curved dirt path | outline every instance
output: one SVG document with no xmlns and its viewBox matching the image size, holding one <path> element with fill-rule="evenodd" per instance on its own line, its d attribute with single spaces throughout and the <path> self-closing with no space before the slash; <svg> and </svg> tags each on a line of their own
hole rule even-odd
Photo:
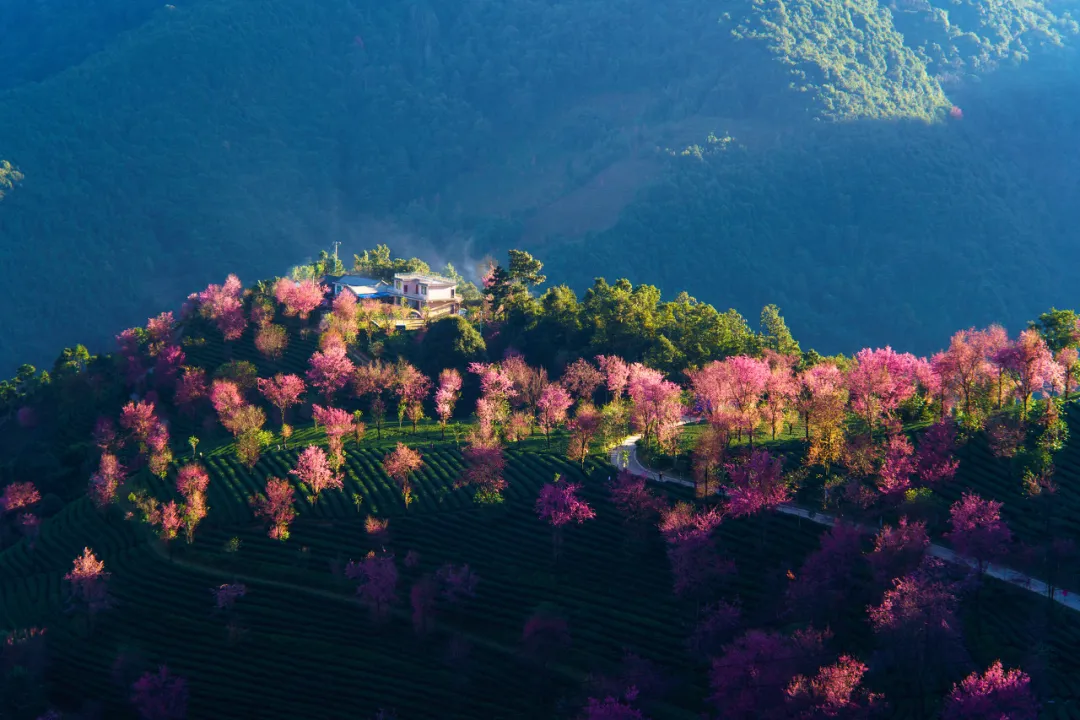
<svg viewBox="0 0 1080 720">
<path fill-rule="evenodd" d="M 626 469 L 634 474 L 643 476 L 652 481 L 668 483 L 689 487 L 695 487 L 694 481 L 679 476 L 655 471 L 644 466 L 638 459 L 636 442 L 640 439 L 640 434 L 627 437 L 611 451 L 610 462 L 618 469 Z M 1001 566 L 990 564 L 985 572 L 988 576 L 1043 596 L 1048 596 L 1048 586 L 1042 581 L 1018 571 Z M 777 507 L 777 511 L 784 514 L 803 518 L 818 524 L 832 526 L 838 519 L 829 514 L 785 504 Z M 943 546 L 931 544 L 927 551 L 929 555 L 942 559 L 946 562 L 974 567 L 976 562 Z M 1055 589 L 1053 601 L 1080 612 L 1080 596 L 1061 589 Z M 693 421 L 685 418 L 680 424 L 687 424 Z"/>
</svg>

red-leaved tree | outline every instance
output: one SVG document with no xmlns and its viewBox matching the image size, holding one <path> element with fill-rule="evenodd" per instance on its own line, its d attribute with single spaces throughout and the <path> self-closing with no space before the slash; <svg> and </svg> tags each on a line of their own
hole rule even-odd
<svg viewBox="0 0 1080 720">
<path fill-rule="evenodd" d="M 421 453 L 399 442 L 394 450 L 384 456 L 383 461 L 384 468 L 388 475 L 396 481 L 401 489 L 406 508 L 412 503 L 413 495 L 410 480 L 411 475 L 420 469 L 423 465 Z"/>
<path fill-rule="evenodd" d="M 284 374 L 280 373 L 269 379 L 259 378 L 258 383 L 259 390 L 273 406 L 279 410 L 282 424 L 285 425 L 285 415 L 288 408 L 299 403 L 306 389 L 305 383 L 299 376 L 292 374 Z"/>
</svg>

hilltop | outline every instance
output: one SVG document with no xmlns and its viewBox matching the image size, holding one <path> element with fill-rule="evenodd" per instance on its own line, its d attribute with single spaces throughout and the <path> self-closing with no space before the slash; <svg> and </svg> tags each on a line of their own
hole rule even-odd
<svg viewBox="0 0 1080 720">
<path fill-rule="evenodd" d="M 235 275 L 194 294 L 178 316 L 168 311 L 120 333 L 116 353 L 92 355 L 81 345 L 64 350 L 49 373 L 28 369 L 0 387 L 3 470 L 0 505 L 0 712 L 14 720 L 102 715 L 112 718 L 308 717 L 367 718 L 487 717 L 681 719 L 701 717 L 963 718 L 987 705 L 1018 720 L 1080 713 L 1080 616 L 1065 596 L 1080 591 L 1077 385 L 1080 380 L 1080 317 L 1071 310 L 1050 309 L 1013 337 L 998 326 L 956 333 L 932 360 L 880 347 L 828 358 L 799 345 L 775 305 L 763 308 L 760 329 L 684 294 L 664 302 L 656 288 L 599 280 L 580 298 L 564 285 L 533 294 L 546 280 L 542 263 L 516 249 L 506 264 L 488 267 L 481 292 L 465 300 L 466 313 L 408 324 L 403 306 L 337 293 L 315 280 L 342 271 L 332 259 L 245 287 Z M 428 272 L 422 259 L 394 259 L 382 247 L 357 258 L 358 273 Z M 621 467 L 632 456 L 690 485 L 647 481 Z"/>
<path fill-rule="evenodd" d="M 761 290 L 725 280 L 763 272 L 738 249 L 762 243 L 779 277 L 806 265 L 810 275 L 785 287 L 785 304 L 814 344 L 832 349 L 877 338 L 874 322 L 842 311 L 876 304 L 885 316 L 908 318 L 880 330 L 901 332 L 919 350 L 947 329 L 922 318 L 971 295 L 966 273 L 982 279 L 978 297 L 941 323 L 981 324 L 988 306 L 1016 323 L 1038 311 L 1065 282 L 1055 268 L 1019 268 L 1036 276 L 1025 288 L 1012 288 L 996 261 L 1018 244 L 1035 257 L 1062 251 L 1073 221 L 1066 188 L 1075 187 L 1075 133 L 1068 130 L 1076 68 L 1063 56 L 1077 29 L 1067 9 L 1040 2 L 774 3 L 628 0 L 551 3 L 420 2 L 376 8 L 347 0 L 313 3 L 190 0 L 169 4 L 16 0 L 1 10 L 0 53 L 0 155 L 26 176 L 0 205 L 1 258 L 10 275 L 1 292 L 0 367 L 49 358 L 55 346 L 85 339 L 85 328 L 134 323 L 147 305 L 178 305 L 187 289 L 210 281 L 220 266 L 243 267 L 248 275 L 269 276 L 336 239 L 363 245 L 392 240 L 467 267 L 473 258 L 514 247 L 540 248 L 580 291 L 592 280 L 559 258 L 585 246 L 607 274 L 622 274 L 625 254 L 649 256 L 646 238 L 663 234 L 662 275 L 633 279 L 690 289 L 703 299 L 747 309 L 761 304 Z M 878 274 L 880 266 L 920 254 L 925 241 L 942 254 L 925 264 L 954 271 L 940 298 L 907 297 L 905 275 Z M 710 133 L 750 149 L 739 161 L 688 168 L 680 151 L 705 142 Z M 702 254 L 717 260 L 707 283 L 683 282 Z M 850 260 L 823 296 L 817 288 L 837 252 Z M 1013 70 L 1032 103 L 1000 91 Z M 820 297 L 837 320 L 831 328 L 810 309 Z M 953 103 L 965 108 L 963 124 L 943 122 Z M 803 195 L 805 183 L 822 188 L 828 202 Z M 729 214 L 713 215 L 729 192 L 735 195 Z M 867 276 L 882 295 L 867 298 Z"/>
</svg>

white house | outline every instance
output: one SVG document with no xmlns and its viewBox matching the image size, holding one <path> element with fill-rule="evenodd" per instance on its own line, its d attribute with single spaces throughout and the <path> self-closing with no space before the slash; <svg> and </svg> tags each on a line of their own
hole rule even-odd
<svg viewBox="0 0 1080 720">
<path fill-rule="evenodd" d="M 393 293 L 398 297 L 398 303 L 422 312 L 426 310 L 429 316 L 436 316 L 458 312 L 460 305 L 456 292 L 456 282 L 442 276 L 413 273 L 396 273 L 394 277 Z"/>
</svg>

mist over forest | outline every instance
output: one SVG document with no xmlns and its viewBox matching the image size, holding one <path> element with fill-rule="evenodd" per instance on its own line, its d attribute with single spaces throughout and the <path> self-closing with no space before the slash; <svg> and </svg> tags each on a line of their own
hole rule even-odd
<svg viewBox="0 0 1080 720">
<path fill-rule="evenodd" d="M 10 0 L 0 7 L 0 160 L 11 163 L 0 207 L 0 263 L 8 273 L 0 294 L 0 368 L 50 363 L 60 348 L 81 342 L 106 350 L 118 330 L 180 303 L 191 290 L 235 271 L 247 282 L 274 276 L 340 241 L 344 256 L 379 243 L 467 271 L 482 257 L 519 246 L 544 260 L 550 282 L 584 290 L 596 276 L 657 285 L 668 297 L 682 292 L 753 319 L 765 303 L 777 303 L 803 344 L 830 354 L 888 342 L 922 354 L 939 348 L 955 328 L 999 322 L 1014 330 L 1049 306 L 1069 303 L 1080 222 L 1080 68 L 1075 53 L 1077 3 L 895 0 L 764 2 L 733 0 L 420 1 L 400 3 L 181 0 L 167 5 L 146 0 Z"/>
</svg>

